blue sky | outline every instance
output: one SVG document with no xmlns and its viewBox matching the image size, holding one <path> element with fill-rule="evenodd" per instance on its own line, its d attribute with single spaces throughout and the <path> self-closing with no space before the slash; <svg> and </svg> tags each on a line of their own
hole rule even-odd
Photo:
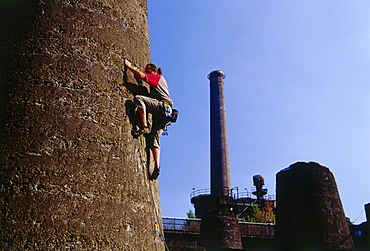
<svg viewBox="0 0 370 251">
<path fill-rule="evenodd" d="M 222 70 L 226 75 L 225 86 L 226 109 L 232 186 L 250 190 L 253 186 L 252 175 L 264 174 L 269 193 L 275 194 L 276 173 L 298 161 L 314 161 L 328 167 L 334 174 L 347 217 L 358 223 L 365 221 L 364 204 L 370 203 L 370 100 L 369 96 L 370 62 L 370 1 L 266 0 L 148 0 L 150 37 L 152 62 L 163 68 L 163 74 L 167 80 L 175 105 L 180 111 L 178 122 L 169 127 L 169 136 L 162 137 L 162 170 L 159 181 L 163 217 L 186 217 L 186 212 L 193 208 L 190 202 L 191 189 L 210 188 L 210 136 L 209 81 L 206 76 L 213 70 Z"/>
</svg>

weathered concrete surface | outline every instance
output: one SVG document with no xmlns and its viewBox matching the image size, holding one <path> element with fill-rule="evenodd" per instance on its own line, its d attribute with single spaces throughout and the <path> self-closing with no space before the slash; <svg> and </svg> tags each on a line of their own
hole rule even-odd
<svg viewBox="0 0 370 251">
<path fill-rule="evenodd" d="M 150 59 L 146 0 L 12 0 L 0 2 L 0 45 L 1 131 L 1 176 L 0 184 L 1 250 L 165 250 L 154 227 L 161 219 L 157 182 L 148 181 L 148 170 L 145 164 L 146 158 L 145 143 L 143 139 L 134 140 L 130 134 L 131 126 L 125 103 L 133 97 L 124 84 L 123 64 L 120 57 L 126 57 L 139 67 L 143 67 Z M 129 73 L 128 82 L 135 82 Z"/>
<path fill-rule="evenodd" d="M 307 163 L 303 162 L 298 162 L 281 171 L 277 175 L 277 191 L 276 238 L 281 250 L 351 250 L 353 247 L 353 243 L 340 198 L 335 180 L 333 175 L 329 169 L 317 163 L 311 162 Z"/>
</svg>

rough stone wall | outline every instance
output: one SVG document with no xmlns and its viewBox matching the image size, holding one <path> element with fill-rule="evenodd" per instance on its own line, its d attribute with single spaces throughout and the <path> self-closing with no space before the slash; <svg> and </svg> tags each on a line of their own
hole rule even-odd
<svg viewBox="0 0 370 251">
<path fill-rule="evenodd" d="M 145 143 L 142 138 L 136 140 L 132 138 L 128 104 L 133 97 L 127 86 L 134 82 L 132 74 L 124 75 L 122 58 L 127 57 L 138 67 L 142 68 L 150 59 L 146 0 L 10 0 L 0 2 L 0 84 L 1 92 L 0 133 L 1 153 L 0 182 L 1 250 L 164 250 L 164 245 L 158 236 L 155 225 L 161 221 L 158 186 L 156 181 L 149 181 Z"/>
<path fill-rule="evenodd" d="M 313 162 L 308 163 L 302 162 L 298 162 L 283 170 L 277 174 L 277 200 L 276 215 L 277 219 L 276 224 L 276 238 L 281 250 L 351 250 L 354 246 L 346 220 L 334 177 L 328 168 Z"/>
</svg>

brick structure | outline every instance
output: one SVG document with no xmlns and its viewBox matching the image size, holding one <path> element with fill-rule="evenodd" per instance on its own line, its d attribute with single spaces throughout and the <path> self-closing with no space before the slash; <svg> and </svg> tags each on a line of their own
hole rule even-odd
<svg viewBox="0 0 370 251">
<path fill-rule="evenodd" d="M 353 247 L 353 243 L 343 209 L 334 177 L 328 168 L 313 162 L 308 163 L 298 162 L 283 170 L 277 173 L 276 216 L 276 238 L 281 250 L 351 250 Z"/>
<path fill-rule="evenodd" d="M 203 247 L 220 249 L 218 248 L 242 249 L 242 240 L 237 219 L 232 207 L 228 202 L 232 199 L 231 194 L 229 158 L 228 151 L 228 141 L 226 123 L 226 109 L 224 95 L 224 82 L 225 74 L 221 71 L 214 71 L 209 74 L 210 86 L 210 96 L 211 148 L 211 196 L 199 197 L 196 207 L 201 208 L 202 214 L 202 221 L 200 231 L 200 245 Z"/>
<path fill-rule="evenodd" d="M 224 95 L 224 82 L 225 74 L 221 71 L 214 71 L 209 74 L 210 86 L 210 125 L 211 169 L 211 194 L 215 196 L 229 196 L 229 189 L 231 188 L 230 181 L 230 171 L 228 147 L 228 140 L 226 118 L 226 107 Z"/>
<path fill-rule="evenodd" d="M 132 127 L 126 104 L 134 97 L 127 87 L 135 81 L 130 74 L 125 76 L 121 58 L 126 57 L 141 69 L 150 59 L 146 0 L 55 0 L 51 1 L 32 0 L 0 1 L 0 68 L 1 110 L 0 115 L 1 165 L 0 184 L 1 250 L 164 250 L 164 243 L 159 238 L 154 224 L 161 224 L 161 218 L 157 182 L 149 181 L 144 139 L 134 140 L 130 133 Z"/>
<path fill-rule="evenodd" d="M 202 217 L 200 231 L 200 246 L 208 248 L 211 250 L 234 249 L 243 249 L 241 235 L 239 226 L 238 221 L 234 214 L 235 213 L 217 210 L 205 213 Z"/>
</svg>

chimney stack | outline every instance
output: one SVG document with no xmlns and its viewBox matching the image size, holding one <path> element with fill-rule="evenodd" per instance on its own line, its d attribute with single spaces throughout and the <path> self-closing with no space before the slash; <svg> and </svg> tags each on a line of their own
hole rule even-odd
<svg viewBox="0 0 370 251">
<path fill-rule="evenodd" d="M 211 128 L 211 194 L 215 196 L 228 196 L 230 187 L 230 173 L 228 149 L 228 141 L 226 123 L 226 111 L 224 95 L 224 78 L 227 76 L 221 71 L 213 71 L 207 76 L 210 81 L 210 92 Z"/>
<path fill-rule="evenodd" d="M 224 250 L 236 249 L 240 250 L 243 248 L 241 235 L 237 218 L 235 217 L 235 213 L 228 203 L 220 203 L 221 198 L 231 197 L 230 190 L 230 173 L 228 149 L 228 143 L 226 125 L 226 114 L 224 94 L 224 82 L 225 74 L 221 71 L 212 71 L 208 77 L 210 81 L 211 139 L 211 195 L 204 198 L 200 204 L 204 205 L 208 202 L 207 209 L 202 215 L 199 239 L 201 246 L 209 248 L 213 250 Z"/>
</svg>

